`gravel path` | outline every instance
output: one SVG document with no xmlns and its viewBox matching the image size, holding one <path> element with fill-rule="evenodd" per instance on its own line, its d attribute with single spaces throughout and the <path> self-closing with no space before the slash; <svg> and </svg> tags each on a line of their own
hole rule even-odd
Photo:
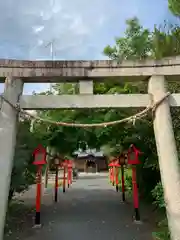
<svg viewBox="0 0 180 240">
<path fill-rule="evenodd" d="M 26 240 L 88 240 L 152 240 L 151 234 L 152 230 L 151 224 L 146 221 L 140 225 L 133 223 L 132 218 L 133 206 L 129 203 L 121 203 L 121 194 L 116 192 L 108 182 L 107 177 L 103 176 L 81 176 L 67 191 L 64 195 L 60 189 L 58 199 L 60 200 L 55 204 L 52 200 L 52 189 L 49 189 L 44 196 L 44 203 L 41 216 L 42 220 L 42 229 L 31 229 L 25 234 L 23 238 L 19 236 L 19 239 Z"/>
</svg>

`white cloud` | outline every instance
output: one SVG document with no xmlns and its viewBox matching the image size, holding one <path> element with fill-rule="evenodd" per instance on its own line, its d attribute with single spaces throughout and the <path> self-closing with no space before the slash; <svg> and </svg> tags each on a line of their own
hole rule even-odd
<svg viewBox="0 0 180 240">
<path fill-rule="evenodd" d="M 148 0 L 115 0 L 111 1 L 107 0 L 93 0 L 89 1 L 85 0 L 24 0 L 0 0 L 0 7 L 1 11 L 0 18 L 0 30 L 1 34 L 0 43 L 0 58 L 38 59 L 51 59 L 50 49 L 46 45 L 55 38 L 55 59 L 72 59 L 70 60 L 81 59 L 101 59 L 105 57 L 101 54 L 105 45 L 112 43 L 115 36 L 119 36 L 123 31 L 125 27 L 125 20 L 130 17 L 137 15 L 148 27 L 166 18 L 167 10 L 167 1 L 161 0 L 152 0 L 150 5 Z"/>
<path fill-rule="evenodd" d="M 43 40 L 39 39 L 37 43 L 38 46 L 41 46 L 43 44 Z"/>
<path fill-rule="evenodd" d="M 71 25 L 70 26 L 70 30 L 71 30 L 77 34 L 78 35 L 89 34 L 90 30 L 87 26 L 87 25 L 83 23 L 83 21 L 82 17 L 77 15 L 77 16 L 72 17 L 72 19 L 74 19 Z"/>
<path fill-rule="evenodd" d="M 41 32 L 44 28 L 44 26 L 34 26 L 32 27 L 34 32 L 36 33 Z"/>
<path fill-rule="evenodd" d="M 93 9 L 100 11 L 104 11 L 102 7 L 93 0 L 93 2 L 84 4 L 84 1 L 80 0 L 75 0 L 72 4 L 72 1 L 64 0 L 54 1 L 56 0 L 39 0 L 37 1 L 33 0 L 29 1 L 25 0 L 20 0 L 16 1 L 12 0 L 1 0 L 0 5 L 1 12 L 0 19 L 0 28 L 1 34 L 0 45 L 3 45 L 4 51 L 0 53 L 1 57 L 18 58 L 50 58 L 49 52 L 42 43 L 45 45 L 54 38 L 56 41 L 56 54 L 57 58 L 70 58 L 73 46 L 75 48 L 81 46 L 78 52 L 79 57 L 84 57 L 81 54 L 81 48 L 83 53 L 88 51 L 83 50 L 86 49 L 93 34 L 93 32 L 98 30 L 100 24 L 93 24 L 99 22 L 99 18 L 98 14 L 89 16 Z M 104 0 L 104 3 L 108 4 L 108 0 Z M 16 56 L 14 56 L 13 51 L 16 51 Z M 71 58 L 75 58 L 75 55 Z"/>
<path fill-rule="evenodd" d="M 105 22 L 106 20 L 106 17 L 103 15 L 102 14 L 99 18 L 98 23 L 101 27 Z"/>
<path fill-rule="evenodd" d="M 46 44 L 54 38 L 56 39 L 56 56 L 61 58 L 70 59 L 70 58 L 74 59 L 77 57 L 70 54 L 78 50 L 72 51 L 72 47 L 76 48 L 81 47 L 79 50 L 78 56 L 82 58 L 88 58 L 83 54 L 85 53 L 90 55 L 88 57 L 93 59 L 97 53 L 98 56 L 103 49 L 104 45 L 110 43 L 110 42 L 118 32 L 120 34 L 124 27 L 125 19 L 136 15 L 146 23 L 148 24 L 153 21 L 164 18 L 167 11 L 167 4 L 164 4 L 164 0 L 160 0 L 158 2 L 161 6 L 161 11 L 156 11 L 157 7 L 157 0 L 152 0 L 152 5 L 149 5 L 149 0 L 115 0 L 111 1 L 107 0 L 94 0 L 90 1 L 84 0 L 30 0 L 20 0 L 16 1 L 12 0 L 0 0 L 0 7 L 1 11 L 0 20 L 0 29 L 1 33 L 0 46 L 3 46 L 4 51 L 0 53 L 1 57 L 5 56 L 21 58 L 36 58 L 43 57 L 50 58 L 49 51 L 43 46 L 39 47 L 39 42 Z M 92 45 L 97 50 L 96 54 L 92 53 Z M 152 20 L 151 12 L 155 13 Z M 88 46 L 91 46 L 88 51 Z M 68 50 L 69 45 L 71 49 Z"/>
</svg>

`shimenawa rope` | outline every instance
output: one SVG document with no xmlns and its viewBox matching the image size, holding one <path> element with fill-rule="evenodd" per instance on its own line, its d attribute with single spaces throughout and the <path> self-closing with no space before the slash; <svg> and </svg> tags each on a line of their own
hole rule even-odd
<svg viewBox="0 0 180 240">
<path fill-rule="evenodd" d="M 54 121 L 49 119 L 45 119 L 35 115 L 20 108 L 19 104 L 14 105 L 2 95 L 0 95 L 0 97 L 12 107 L 18 111 L 22 117 L 28 116 L 36 121 L 44 122 L 45 123 L 49 124 L 53 124 L 61 126 L 70 127 L 79 127 L 83 128 L 98 127 L 105 127 L 114 125 L 126 122 L 132 122 L 134 125 L 136 120 L 146 117 L 149 111 L 150 111 L 154 112 L 157 107 L 168 97 L 170 96 L 170 92 L 168 92 L 158 101 L 154 103 L 151 99 L 151 102 L 145 109 L 140 112 L 129 117 L 114 121 L 105 122 L 99 123 L 86 124 L 76 123 L 71 123 L 58 121 Z"/>
</svg>

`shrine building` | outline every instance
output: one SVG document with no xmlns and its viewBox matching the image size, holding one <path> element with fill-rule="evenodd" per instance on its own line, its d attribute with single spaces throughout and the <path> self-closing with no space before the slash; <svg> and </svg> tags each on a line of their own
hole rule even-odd
<svg viewBox="0 0 180 240">
<path fill-rule="evenodd" d="M 100 151 L 95 150 L 97 149 L 88 149 L 84 151 L 82 149 L 78 149 L 80 150 L 74 152 L 74 162 L 77 169 L 81 172 L 98 172 L 107 171 L 108 169 L 108 162 L 107 157 Z"/>
</svg>

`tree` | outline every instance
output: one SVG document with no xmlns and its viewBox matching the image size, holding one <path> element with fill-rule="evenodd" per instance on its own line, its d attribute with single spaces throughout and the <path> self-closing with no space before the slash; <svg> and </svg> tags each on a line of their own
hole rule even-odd
<svg viewBox="0 0 180 240">
<path fill-rule="evenodd" d="M 150 197 L 153 189 L 153 196 L 156 200 L 156 202 L 164 207 L 164 204 L 157 201 L 163 201 L 162 194 L 160 198 L 157 193 L 157 189 L 162 189 L 157 158 L 156 148 L 151 118 L 148 117 L 142 121 L 137 122 L 135 126 L 129 124 L 117 125 L 109 127 L 99 128 L 75 128 L 44 124 L 37 122 L 35 124 L 35 132 L 32 136 L 26 126 L 21 123 L 21 127 L 25 127 L 25 131 L 19 131 L 25 134 L 19 138 L 21 143 L 18 143 L 18 149 L 16 153 L 12 177 L 16 177 L 16 179 L 11 181 L 11 188 L 15 191 L 22 186 L 24 190 L 31 181 L 26 184 L 26 175 L 26 168 L 32 177 L 32 172 L 29 158 L 25 159 L 24 153 L 20 146 L 27 141 L 29 144 L 29 154 L 33 146 L 31 145 L 32 137 L 39 137 L 45 145 L 54 147 L 63 155 L 72 155 L 73 151 L 77 149 L 82 143 L 87 143 L 89 147 L 95 147 L 99 148 L 103 146 L 107 146 L 113 155 L 117 155 L 123 150 L 128 148 L 131 143 L 133 143 L 144 152 L 142 162 L 138 169 L 140 173 L 140 180 L 139 178 L 141 192 L 146 196 Z M 103 53 L 110 58 L 119 62 L 123 61 L 124 59 L 131 60 L 159 59 L 163 57 L 174 56 L 179 55 L 180 51 L 180 28 L 177 26 L 172 26 L 165 23 L 163 26 L 155 27 L 153 31 L 143 28 L 137 18 L 133 18 L 126 21 L 127 26 L 124 37 L 116 38 L 114 46 L 106 46 Z M 124 118 L 135 113 L 138 109 L 102 109 L 94 111 L 90 109 L 86 110 L 65 110 L 59 111 L 55 110 L 39 111 L 38 113 L 41 117 L 50 119 L 56 121 L 88 123 L 110 121 Z M 125 83 L 113 82 L 108 79 L 105 83 L 95 83 L 95 94 L 136 93 L 143 93 L 147 92 L 146 85 L 139 83 L 135 85 Z M 79 92 L 77 84 L 64 83 L 66 84 L 55 84 L 53 87 L 56 94 L 70 94 Z M 172 112 L 177 143 L 180 147 L 180 124 L 177 120 L 180 113 L 178 109 L 173 109 Z M 178 12 L 178 3 L 174 1 L 170 1 L 172 10 Z M 180 85 L 176 83 L 170 86 L 170 90 L 174 92 L 180 89 Z M 14 183 L 18 182 L 16 172 L 22 172 L 23 179 L 14 187 Z M 49 91 L 41 94 L 51 94 Z M 20 164 L 23 161 L 24 165 Z"/>
<path fill-rule="evenodd" d="M 86 129 L 78 128 L 70 128 L 58 126 L 49 126 L 47 130 L 42 134 L 45 125 L 39 124 L 37 130 L 49 144 L 57 148 L 63 154 L 71 154 L 75 149 L 79 147 L 80 142 L 86 142 L 91 147 L 95 147 L 99 148 L 104 145 L 108 145 L 115 152 L 112 154 L 118 154 L 124 149 L 126 149 L 133 142 L 145 152 L 142 166 L 144 170 L 141 173 L 142 190 L 145 191 L 144 194 L 149 196 L 156 183 L 160 180 L 156 149 L 151 119 L 148 119 L 138 123 L 133 128 L 131 124 L 118 125 L 105 128 L 90 128 Z M 104 54 L 110 58 L 119 61 L 126 59 L 132 60 L 137 59 L 141 60 L 149 58 L 156 59 L 179 54 L 179 28 L 175 26 L 173 27 L 166 24 L 162 27 L 156 28 L 151 32 L 140 25 L 138 18 L 134 18 L 126 21 L 127 26 L 124 37 L 115 38 L 115 43 L 114 47 L 108 46 L 104 49 Z M 42 116 L 47 117 L 56 121 L 88 123 L 110 121 L 120 119 L 131 115 L 138 111 L 135 109 L 126 109 L 122 110 L 116 109 L 103 109 L 94 111 L 90 109 L 85 111 L 81 110 L 68 110 L 58 111 L 54 110 L 43 112 L 41 112 Z M 136 86 L 126 83 L 112 82 L 108 80 L 104 83 L 95 83 L 95 94 L 122 93 L 146 93 L 147 91 L 145 85 L 140 83 Z M 53 86 L 57 94 L 70 93 L 77 92 L 77 84 L 73 85 L 74 84 L 57 84 Z M 152 178 L 152 174 L 157 175 L 157 178 Z M 146 188 L 143 187 L 146 183 Z"/>
<path fill-rule="evenodd" d="M 139 23 L 138 19 L 135 18 L 127 21 L 127 28 L 125 33 L 125 37 L 116 39 L 115 46 L 108 46 L 104 49 L 104 53 L 112 59 L 119 61 L 126 59 L 138 59 L 140 60 L 149 58 L 154 59 L 160 59 L 164 57 L 175 56 L 180 55 L 180 28 L 177 26 L 173 26 L 165 23 L 164 25 L 159 27 L 160 28 L 155 27 L 154 31 L 150 32 L 142 27 Z M 140 182 L 144 189 L 146 189 L 145 194 L 149 191 L 154 199 L 159 208 L 165 208 L 163 192 L 162 185 L 160 179 L 159 168 L 157 158 L 156 148 L 154 140 L 154 136 L 152 128 L 152 123 L 146 119 L 140 126 L 136 128 L 140 135 L 138 141 L 134 138 L 135 144 L 139 144 L 144 154 L 143 164 L 140 165 Z M 179 109 L 172 109 L 173 122 L 175 131 L 175 135 L 178 148 L 180 145 L 179 137 L 180 135 L 179 128 L 179 124 L 177 120 L 180 112 Z M 172 3 L 171 8 L 177 16 L 180 9 L 180 2 L 175 1 L 170 1 Z M 170 235 L 167 229 L 166 233 L 165 231 L 161 232 L 157 234 L 159 239 L 169 239 Z M 176 83 L 169 86 L 171 92 L 180 91 L 180 85 Z M 165 226 L 167 227 L 166 221 Z M 180 151 L 180 148 L 177 149 Z M 129 131 L 128 134 L 129 137 Z"/>
<path fill-rule="evenodd" d="M 111 127 L 97 128 L 88 128 L 84 129 L 80 128 L 71 128 L 59 126 L 50 126 L 45 128 L 43 124 L 36 124 L 36 129 L 42 137 L 42 139 L 46 139 L 47 144 L 57 148 L 60 153 L 71 155 L 74 150 L 79 147 L 80 142 L 86 142 L 91 147 L 95 147 L 99 148 L 104 145 L 108 146 L 113 150 L 112 154 L 116 155 L 120 153 L 123 149 L 127 149 L 132 142 L 144 152 L 142 164 L 139 170 L 141 172 L 140 183 L 141 189 L 145 196 L 151 197 L 151 191 L 160 180 L 159 169 L 153 130 L 152 125 L 151 118 L 148 118 L 140 122 L 137 122 L 133 128 L 131 124 L 116 125 Z M 137 59 L 141 60 L 146 59 L 157 59 L 174 55 L 179 55 L 179 42 L 180 32 L 178 27 L 169 25 L 165 23 L 163 26 L 155 27 L 152 32 L 140 25 L 138 18 L 133 18 L 126 21 L 127 26 L 124 37 L 115 38 L 115 43 L 114 47 L 108 46 L 104 49 L 104 54 L 108 56 L 111 59 L 118 61 L 128 59 L 132 60 Z M 53 110 L 44 112 L 40 112 L 41 116 L 57 121 L 88 123 L 110 121 L 120 119 L 131 115 L 138 111 L 135 109 L 125 109 L 121 110 L 117 109 L 103 109 L 94 111 L 90 109 L 86 110 L 67 110 L 59 111 Z M 125 83 L 113 82 L 107 79 L 106 83 L 95 83 L 95 94 L 101 93 L 105 94 L 112 93 L 143 93 L 147 92 L 145 84 L 138 83 L 138 85 L 134 85 Z M 77 92 L 77 85 L 69 84 L 57 84 L 53 86 L 57 94 L 70 93 Z M 179 87 L 178 84 L 170 86 L 172 91 Z M 177 109 L 173 110 L 173 116 L 174 116 L 180 113 Z M 179 133 L 177 125 L 175 133 Z M 152 175 L 157 176 L 152 178 Z"/>
<path fill-rule="evenodd" d="M 18 129 L 17 140 L 15 152 L 14 161 L 11 177 L 10 189 L 9 194 L 9 200 L 11 200 L 15 192 L 21 192 L 25 190 L 27 190 L 28 187 L 34 183 L 36 170 L 32 163 L 32 155 L 33 151 L 39 142 L 39 140 L 35 134 L 30 132 L 30 122 L 27 118 L 26 120 L 20 121 Z"/>
<path fill-rule="evenodd" d="M 104 54 L 110 58 L 110 59 L 120 61 L 127 59 L 132 59 L 130 60 L 138 59 L 142 60 L 143 59 L 148 58 L 151 53 L 152 49 L 152 40 L 151 35 L 148 29 L 144 29 L 140 24 L 138 19 L 135 16 L 135 18 L 127 20 L 126 22 L 127 26 L 124 37 L 120 37 L 115 39 L 115 46 L 111 47 L 110 45 L 106 46 L 104 50 Z"/>
<path fill-rule="evenodd" d="M 180 15 L 180 1 L 178 0 L 168 0 L 169 8 L 170 10 L 174 15 L 179 17 Z"/>
</svg>

